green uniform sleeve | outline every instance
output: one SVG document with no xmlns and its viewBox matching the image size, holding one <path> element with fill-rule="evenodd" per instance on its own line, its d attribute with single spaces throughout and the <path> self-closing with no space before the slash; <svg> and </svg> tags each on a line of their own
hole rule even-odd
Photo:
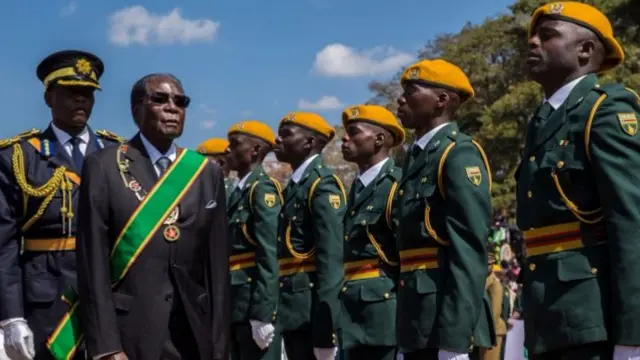
<svg viewBox="0 0 640 360">
<path fill-rule="evenodd" d="M 480 153 L 470 142 L 456 144 L 447 157 L 443 174 L 444 193 L 445 197 L 444 204 L 446 215 L 446 234 L 450 244 L 445 249 L 446 260 L 442 269 L 444 278 L 441 307 L 438 313 L 438 336 L 442 349 L 464 353 L 468 351 L 473 333 L 484 305 L 483 300 L 488 259 L 487 254 L 488 233 L 490 224 L 491 208 L 488 174 Z"/>
<path fill-rule="evenodd" d="M 267 323 L 272 321 L 273 314 L 276 310 L 279 295 L 278 278 L 279 271 L 277 251 L 277 237 L 278 217 L 282 204 L 281 195 L 275 185 L 270 181 L 261 180 L 256 186 L 253 192 L 251 201 L 254 235 L 256 243 L 256 261 L 257 275 L 255 291 L 253 292 L 249 318 Z"/>
<path fill-rule="evenodd" d="M 327 177 L 322 179 L 314 191 L 311 203 L 312 225 L 312 232 L 316 250 L 316 267 L 317 281 L 315 285 L 316 299 L 312 321 L 313 347 L 328 348 L 337 346 L 336 331 L 340 309 L 339 294 L 343 278 L 343 219 L 346 207 L 344 195 L 341 187 L 333 177 Z"/>
<path fill-rule="evenodd" d="M 640 262 L 640 185 L 640 133 L 637 132 L 640 109 L 639 101 L 633 93 L 621 89 L 615 94 L 611 94 L 602 104 L 596 114 L 591 131 L 590 153 L 596 182 L 603 210 L 605 226 L 610 248 L 612 307 L 609 312 L 612 316 L 612 333 L 610 339 L 613 344 L 635 346 L 640 345 Z"/>
</svg>

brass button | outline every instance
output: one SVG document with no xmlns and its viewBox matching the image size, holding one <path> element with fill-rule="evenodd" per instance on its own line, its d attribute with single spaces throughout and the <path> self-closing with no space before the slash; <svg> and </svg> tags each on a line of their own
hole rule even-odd
<svg viewBox="0 0 640 360">
<path fill-rule="evenodd" d="M 355 210 L 351 210 L 350 215 L 353 216 L 355 215 Z"/>
<path fill-rule="evenodd" d="M 283 281 L 282 283 L 281 281 L 279 285 L 280 287 L 281 289 L 284 285 Z"/>
<path fill-rule="evenodd" d="M 332 341 L 333 346 L 334 345 L 336 344 L 336 340 L 334 338 Z"/>
<path fill-rule="evenodd" d="M 598 270 L 597 268 L 593 268 L 592 267 L 591 272 L 593 275 L 597 275 L 598 274 Z"/>
<path fill-rule="evenodd" d="M 243 210 L 243 206 L 241 204 L 239 207 L 238 205 L 238 210 Z"/>
<path fill-rule="evenodd" d="M 372 210 L 373 208 L 372 204 L 371 206 L 370 204 L 368 207 L 367 205 L 367 210 Z"/>
<path fill-rule="evenodd" d="M 421 183 L 426 183 L 428 178 L 427 177 L 423 177 L 422 179 L 421 177 Z"/>
<path fill-rule="evenodd" d="M 309 287 L 312 288 L 314 287 L 314 284 L 313 283 L 309 283 Z"/>
<path fill-rule="evenodd" d="M 531 271 L 535 271 L 536 267 L 536 264 L 534 263 L 530 263 L 529 266 L 529 270 Z"/>
<path fill-rule="evenodd" d="M 295 205 L 294 203 L 294 208 L 299 208 L 300 206 L 300 205 L 296 203 Z"/>
<path fill-rule="evenodd" d="M 558 161 L 557 163 L 557 167 L 559 168 L 563 168 L 565 164 L 563 161 Z"/>
<path fill-rule="evenodd" d="M 361 223 L 361 225 L 366 225 L 366 220 L 362 220 Z"/>
<path fill-rule="evenodd" d="M 401 196 L 405 193 L 404 192 L 403 189 L 400 189 L 398 193 L 400 197 Z"/>
<path fill-rule="evenodd" d="M 342 292 L 346 292 L 347 291 L 347 287 L 346 286 L 342 288 Z"/>
<path fill-rule="evenodd" d="M 290 219 L 293 221 L 294 221 L 298 218 L 295 216 L 294 216 Z"/>
<path fill-rule="evenodd" d="M 280 242 L 282 239 L 281 235 L 280 237 L 279 235 L 277 238 L 277 242 L 278 240 Z"/>
<path fill-rule="evenodd" d="M 534 157 L 533 155 L 529 157 L 529 161 L 531 162 L 535 161 L 535 155 Z"/>
<path fill-rule="evenodd" d="M 277 320 L 276 319 L 276 315 L 273 315 L 272 318 L 273 321 Z"/>
<path fill-rule="evenodd" d="M 456 135 L 457 131 L 456 132 L 455 130 L 451 132 L 452 135 Z"/>
<path fill-rule="evenodd" d="M 248 283 L 251 283 L 252 282 L 252 278 L 250 277 L 248 277 L 247 280 Z"/>
<path fill-rule="evenodd" d="M 389 299 L 390 298 L 390 294 L 389 293 L 385 293 L 384 296 L 385 299 Z"/>
<path fill-rule="evenodd" d="M 403 287 L 404 287 L 405 283 L 404 280 L 400 280 L 400 286 Z"/>
<path fill-rule="evenodd" d="M 240 222 L 240 219 L 236 219 L 235 222 L 238 223 Z"/>
<path fill-rule="evenodd" d="M 530 191 L 527 192 L 527 197 L 530 198 L 534 197 L 533 196 L 532 192 Z"/>
<path fill-rule="evenodd" d="M 345 235 L 344 238 L 345 241 L 348 241 L 349 237 L 348 235 Z"/>
</svg>

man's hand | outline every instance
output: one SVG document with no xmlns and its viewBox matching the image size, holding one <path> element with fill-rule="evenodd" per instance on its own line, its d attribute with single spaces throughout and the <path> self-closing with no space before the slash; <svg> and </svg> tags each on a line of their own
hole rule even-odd
<svg viewBox="0 0 640 360">
<path fill-rule="evenodd" d="M 457 353 L 441 349 L 440 349 L 438 353 L 438 360 L 469 360 L 469 355 L 465 353 L 466 354 Z"/>
<path fill-rule="evenodd" d="M 613 360 L 640 360 L 640 347 L 628 346 L 621 346 L 617 345 L 614 347 Z"/>
<path fill-rule="evenodd" d="M 258 321 L 254 320 L 250 320 L 250 323 L 252 331 L 252 336 L 254 340 L 258 347 L 263 350 L 267 348 L 271 343 L 275 335 L 275 329 L 272 323 L 265 323 Z"/>
<path fill-rule="evenodd" d="M 13 360 L 31 360 L 35 357 L 34 342 L 33 334 L 26 321 L 22 318 L 17 318 L 5 322 L 3 326 L 5 345 L 5 350 L 9 358 Z"/>
<path fill-rule="evenodd" d="M 337 352 L 337 347 L 333 347 L 335 348 L 314 348 L 314 354 L 316 358 L 316 360 L 333 360 L 336 358 Z"/>
</svg>

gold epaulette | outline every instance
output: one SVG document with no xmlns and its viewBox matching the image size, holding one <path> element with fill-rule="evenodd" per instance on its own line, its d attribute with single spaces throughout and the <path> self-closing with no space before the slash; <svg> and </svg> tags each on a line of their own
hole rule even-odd
<svg viewBox="0 0 640 360">
<path fill-rule="evenodd" d="M 114 141 L 120 143 L 124 143 L 125 139 L 124 138 L 119 136 L 112 132 L 102 129 L 104 130 L 100 130 L 96 131 L 96 135 L 97 135 L 108 140 Z"/>
<path fill-rule="evenodd" d="M 7 139 L 4 139 L 0 140 L 0 149 L 6 148 L 16 143 L 18 143 L 23 139 L 28 139 L 33 137 L 41 133 L 41 131 L 37 129 L 33 128 L 18 135 Z"/>
</svg>

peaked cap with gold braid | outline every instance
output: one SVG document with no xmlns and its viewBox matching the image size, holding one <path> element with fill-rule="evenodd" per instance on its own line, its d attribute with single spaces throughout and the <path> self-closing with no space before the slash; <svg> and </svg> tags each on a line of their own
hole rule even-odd
<svg viewBox="0 0 640 360">
<path fill-rule="evenodd" d="M 99 79 L 104 71 L 104 65 L 100 58 L 93 54 L 87 52 L 75 50 L 66 50 L 51 54 L 41 61 L 36 70 L 38 78 L 43 82 L 45 89 L 54 84 L 62 86 L 83 86 L 95 88 L 100 90 Z"/>
</svg>

